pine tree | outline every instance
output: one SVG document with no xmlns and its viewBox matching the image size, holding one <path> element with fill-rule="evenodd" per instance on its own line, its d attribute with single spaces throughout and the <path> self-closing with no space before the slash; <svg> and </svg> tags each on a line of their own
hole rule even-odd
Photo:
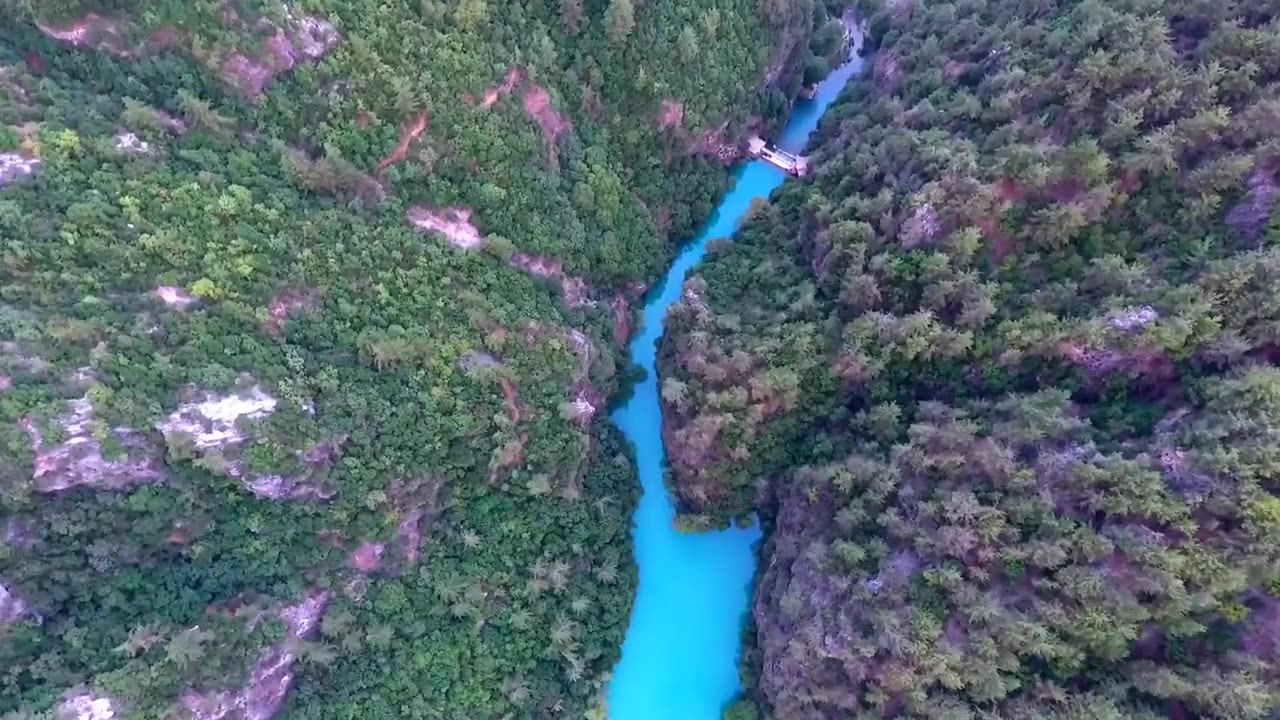
<svg viewBox="0 0 1280 720">
<path fill-rule="evenodd" d="M 631 0 L 611 0 L 605 15 L 606 31 L 612 43 L 616 45 L 623 45 L 635 27 L 634 7 Z"/>
</svg>

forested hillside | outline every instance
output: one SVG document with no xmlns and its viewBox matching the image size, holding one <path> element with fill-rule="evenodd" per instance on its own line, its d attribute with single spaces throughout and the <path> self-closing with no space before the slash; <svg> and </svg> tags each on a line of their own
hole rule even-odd
<svg viewBox="0 0 1280 720">
<path fill-rule="evenodd" d="M 1268 718 L 1280 707 L 1280 318 L 1280 11 L 1267 0 L 895 1 L 866 9 L 876 46 L 869 70 L 825 118 L 810 159 L 811 179 L 785 186 L 687 283 L 659 356 L 674 486 L 690 525 L 713 525 L 758 507 L 771 527 L 754 604 L 754 651 L 746 664 L 756 685 L 733 714 L 795 720 L 859 717 Z"/>
<path fill-rule="evenodd" d="M 0 0 L 0 717 L 233 718 L 429 718 L 602 717 L 601 691 L 619 650 L 635 581 L 628 530 L 636 489 L 632 462 L 603 410 L 626 372 L 619 364 L 635 298 L 712 206 L 745 128 L 775 123 L 802 82 L 821 74 L 833 30 L 825 6 L 778 0 L 450 0 L 374 1 Z"/>
</svg>

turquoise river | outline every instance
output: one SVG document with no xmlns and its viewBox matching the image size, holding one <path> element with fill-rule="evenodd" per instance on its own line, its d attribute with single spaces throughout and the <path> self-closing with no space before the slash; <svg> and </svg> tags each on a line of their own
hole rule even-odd
<svg viewBox="0 0 1280 720">
<path fill-rule="evenodd" d="M 677 257 L 664 279 L 651 290 L 644 308 L 642 328 L 631 344 L 632 360 L 647 370 L 647 378 L 636 386 L 634 396 L 611 417 L 635 446 L 643 494 L 634 518 L 633 536 L 640 583 L 621 657 L 609 688 L 608 703 L 610 720 L 719 720 L 723 706 L 739 691 L 738 662 L 743 622 L 748 607 L 755 560 L 753 549 L 761 534 L 759 527 L 697 534 L 684 534 L 674 530 L 675 507 L 664 485 L 665 460 L 655 364 L 656 344 L 663 332 L 666 310 L 680 296 L 685 277 L 704 257 L 708 240 L 730 236 L 754 198 L 766 197 L 786 179 L 783 172 L 762 161 L 751 161 L 738 169 L 735 183 L 699 237 Z M 795 154 L 803 150 L 820 117 L 863 63 L 856 56 L 821 82 L 813 99 L 799 102 L 776 145 Z"/>
</svg>

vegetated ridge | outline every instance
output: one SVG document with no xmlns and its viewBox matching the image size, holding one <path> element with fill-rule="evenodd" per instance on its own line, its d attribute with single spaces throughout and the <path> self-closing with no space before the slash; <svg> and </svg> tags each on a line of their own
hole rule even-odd
<svg viewBox="0 0 1280 720">
<path fill-rule="evenodd" d="M 476 718 L 602 716 L 601 692 L 620 649 L 635 582 L 628 529 L 637 488 L 629 453 L 602 410 L 619 385 L 633 302 L 715 203 L 746 128 L 776 124 L 803 81 L 821 75 L 837 23 L 824 5 L 773 0 L 440 2 L 0 0 L 0 716 L 134 718 Z"/>
</svg>

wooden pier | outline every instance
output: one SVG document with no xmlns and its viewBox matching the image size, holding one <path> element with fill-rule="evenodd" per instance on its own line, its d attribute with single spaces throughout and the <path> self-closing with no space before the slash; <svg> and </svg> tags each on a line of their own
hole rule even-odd
<svg viewBox="0 0 1280 720">
<path fill-rule="evenodd" d="M 752 156 L 765 161 L 793 176 L 800 177 L 807 173 L 807 157 L 799 156 L 780 149 L 771 145 L 758 136 L 752 136 L 748 142 L 749 151 Z"/>
</svg>

